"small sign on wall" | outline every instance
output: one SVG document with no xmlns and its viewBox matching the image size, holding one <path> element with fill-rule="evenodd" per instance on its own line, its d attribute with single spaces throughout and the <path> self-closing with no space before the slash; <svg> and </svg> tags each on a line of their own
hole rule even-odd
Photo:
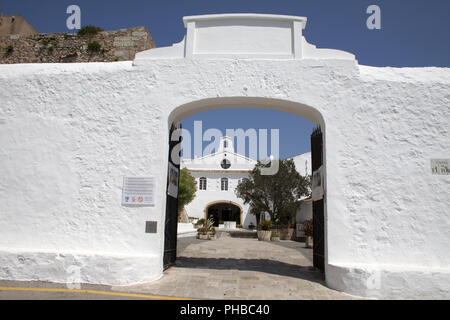
<svg viewBox="0 0 450 320">
<path fill-rule="evenodd" d="M 432 174 L 439 175 L 449 175 L 450 173 L 450 159 L 431 159 L 431 166 Z"/>
<path fill-rule="evenodd" d="M 175 166 L 169 162 L 169 166 L 168 171 L 169 169 L 168 184 L 168 192 L 167 190 L 168 195 L 173 196 L 171 197 L 177 198 L 178 196 L 178 191 L 179 173 L 179 169 Z"/>
<path fill-rule="evenodd" d="M 122 205 L 141 206 L 154 206 L 154 197 L 155 181 L 154 177 L 124 177 L 123 188 Z"/>
<path fill-rule="evenodd" d="M 312 173 L 312 199 L 313 201 L 317 201 L 322 199 L 324 194 L 323 182 L 323 166 L 322 166 L 316 170 Z"/>
</svg>

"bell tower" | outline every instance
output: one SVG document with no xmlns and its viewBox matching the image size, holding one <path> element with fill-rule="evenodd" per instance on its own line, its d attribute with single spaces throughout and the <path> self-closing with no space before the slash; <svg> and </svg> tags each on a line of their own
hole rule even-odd
<svg viewBox="0 0 450 320">
<path fill-rule="evenodd" d="M 234 152 L 233 139 L 227 136 L 223 136 L 225 137 L 221 137 L 220 142 L 219 149 L 218 147 L 218 152 Z"/>
</svg>

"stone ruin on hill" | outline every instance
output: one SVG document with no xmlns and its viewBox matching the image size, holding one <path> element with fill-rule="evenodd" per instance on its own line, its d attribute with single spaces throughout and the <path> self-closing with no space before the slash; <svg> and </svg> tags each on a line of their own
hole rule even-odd
<svg viewBox="0 0 450 320">
<path fill-rule="evenodd" d="M 136 27 L 111 31 L 100 31 L 93 34 L 80 35 L 76 34 L 61 33 L 41 34 L 40 33 L 28 35 L 18 34 L 0 35 L 0 63 L 4 64 L 25 63 L 53 63 L 76 62 L 107 62 L 133 60 L 137 52 L 155 48 L 155 45 L 149 32 L 146 27 Z"/>
</svg>

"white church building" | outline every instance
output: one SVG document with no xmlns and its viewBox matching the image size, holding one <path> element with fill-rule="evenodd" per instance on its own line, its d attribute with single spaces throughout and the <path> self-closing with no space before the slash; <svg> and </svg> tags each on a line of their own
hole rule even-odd
<svg viewBox="0 0 450 320">
<path fill-rule="evenodd" d="M 186 168 L 195 179 L 197 186 L 196 196 L 193 201 L 185 206 L 188 217 L 194 220 L 213 218 L 215 226 L 230 228 L 234 228 L 238 226 L 245 228 L 252 224 L 256 227 L 256 219 L 254 215 L 250 213 L 250 208 L 249 204 L 244 204 L 243 200 L 237 197 L 235 191 L 238 184 L 242 179 L 247 178 L 250 172 L 256 166 L 257 161 L 235 152 L 234 143 L 232 138 L 226 136 L 221 138 L 216 152 L 198 158 L 194 156 L 194 159 L 182 159 L 181 168 Z M 296 166 L 297 171 L 303 175 L 311 175 L 311 152 L 292 157 Z M 303 207 L 302 216 L 298 218 L 299 222 L 304 221 L 308 217 L 312 216 L 312 210 L 311 205 L 307 208 L 311 211 L 305 213 L 305 206 L 308 202 L 300 201 L 297 216 L 300 214 L 300 208 Z"/>
<path fill-rule="evenodd" d="M 183 159 L 181 163 L 181 168 L 187 168 L 196 181 L 197 187 L 196 196 L 192 202 L 185 206 L 188 217 L 202 219 L 213 218 L 216 226 L 221 225 L 226 223 L 227 227 L 235 227 L 239 225 L 246 227 L 250 224 L 256 225 L 255 217 L 249 213 L 249 205 L 243 203 L 242 199 L 238 198 L 234 192 L 240 180 L 246 178 L 255 165 L 256 161 L 234 151 L 233 139 L 229 137 L 222 137 L 220 141 L 217 152 L 198 158 L 190 159 Z"/>
</svg>

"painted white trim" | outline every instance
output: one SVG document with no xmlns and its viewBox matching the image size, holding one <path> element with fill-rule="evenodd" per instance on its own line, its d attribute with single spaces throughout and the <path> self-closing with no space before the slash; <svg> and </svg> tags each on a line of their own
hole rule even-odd
<svg viewBox="0 0 450 320">
<path fill-rule="evenodd" d="M 227 14 L 217 14 L 199 15 L 187 16 L 183 17 L 183 21 L 185 26 L 186 27 L 189 22 L 206 21 L 232 20 L 242 19 L 249 20 L 285 21 L 289 22 L 291 21 L 295 21 L 300 23 L 303 29 L 306 27 L 307 17 L 296 16 L 288 15 L 264 14 L 248 13 L 229 13 Z"/>
<path fill-rule="evenodd" d="M 184 59 L 216 60 L 221 59 L 230 60 L 279 60 L 322 59 L 355 60 L 354 55 L 339 50 L 325 49 L 318 49 L 305 41 L 302 33 L 306 26 L 307 18 L 298 16 L 248 13 L 233 13 L 231 14 L 221 14 L 186 16 L 183 20 L 187 30 L 186 35 L 181 42 L 170 47 L 152 49 L 137 53 L 133 62 L 133 66 L 145 65 L 147 61 L 157 59 Z"/>
</svg>

